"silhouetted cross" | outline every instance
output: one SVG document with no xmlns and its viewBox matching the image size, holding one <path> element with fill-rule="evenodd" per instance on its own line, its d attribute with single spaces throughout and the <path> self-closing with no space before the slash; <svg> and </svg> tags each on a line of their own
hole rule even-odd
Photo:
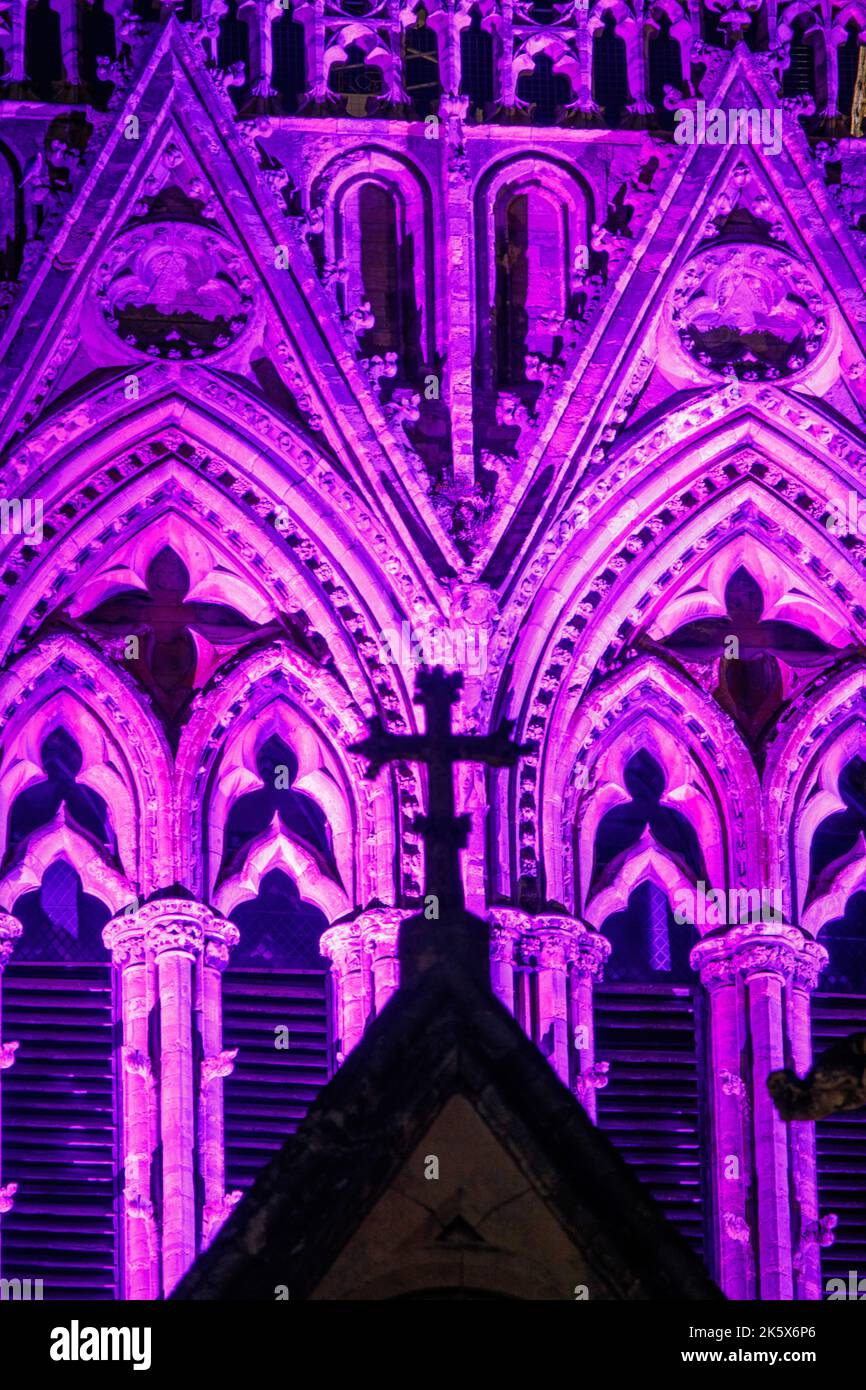
<svg viewBox="0 0 866 1390">
<path fill-rule="evenodd" d="M 425 845 L 425 897 L 436 896 L 447 908 L 450 916 L 461 913 L 464 905 L 458 853 L 466 844 L 471 817 L 455 813 L 453 770 L 457 762 L 478 762 L 494 767 L 513 767 L 528 746 L 514 743 L 510 737 L 514 721 L 503 719 L 493 733 L 481 736 L 452 732 L 451 708 L 456 702 L 464 680 L 460 673 L 447 674 L 441 666 L 430 670 L 422 667 L 416 678 L 415 703 L 425 707 L 426 727 L 424 734 L 395 734 L 385 731 L 379 718 L 370 719 L 370 736 L 350 749 L 370 759 L 366 777 L 375 778 L 386 763 L 399 760 L 426 763 L 428 770 L 428 814 L 417 818 L 413 826 L 422 833 Z"/>
</svg>

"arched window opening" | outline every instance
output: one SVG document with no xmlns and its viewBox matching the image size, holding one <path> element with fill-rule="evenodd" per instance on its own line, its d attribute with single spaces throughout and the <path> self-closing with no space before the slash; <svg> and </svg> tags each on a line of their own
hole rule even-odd
<svg viewBox="0 0 866 1390">
<path fill-rule="evenodd" d="M 520 74 L 516 87 L 516 94 L 519 100 L 529 105 L 532 124 L 544 126 L 553 125 L 561 111 L 572 100 L 572 89 L 567 75 L 555 72 L 553 60 L 544 52 L 538 52 L 535 57 L 533 71 Z"/>
<path fill-rule="evenodd" d="M 82 18 L 82 51 L 81 74 L 84 81 L 92 92 L 97 104 L 102 104 L 111 91 L 112 83 L 99 81 L 97 73 L 97 59 L 103 57 L 114 59 L 116 55 L 115 26 L 112 16 L 106 12 L 104 0 L 94 0 L 84 8 Z"/>
<path fill-rule="evenodd" d="M 629 98 L 626 42 L 617 34 L 614 16 L 609 10 L 604 13 L 602 28 L 595 34 L 593 42 L 593 98 L 603 110 L 605 121 L 611 125 L 617 125 Z"/>
<path fill-rule="evenodd" d="M 74 869 L 60 860 L 47 869 L 40 889 L 20 898 L 15 911 L 25 930 L 2 976 L 4 1035 L 19 1042 L 15 1063 L 2 1077 L 3 1181 L 18 1183 L 13 1208 L 3 1216 L 2 1277 L 42 1280 L 44 1299 L 115 1299 L 119 1297 L 118 1236 L 119 1173 L 116 1160 L 118 1136 L 112 969 L 100 935 L 111 914 L 105 904 L 85 893 Z"/>
<path fill-rule="evenodd" d="M 661 124 L 667 128 L 674 128 L 674 113 L 665 107 L 665 88 L 669 86 L 683 91 L 682 63 L 680 45 L 671 35 L 671 21 L 667 15 L 661 15 L 658 32 L 650 38 L 648 52 L 649 80 L 649 97 L 656 109 Z"/>
<path fill-rule="evenodd" d="M 710 7 L 704 0 L 700 7 L 702 36 L 705 42 L 712 46 L 720 48 L 726 48 L 728 44 L 725 28 L 721 25 L 719 11 Z"/>
<path fill-rule="evenodd" d="M 317 943 L 330 923 L 319 908 L 302 900 L 298 887 L 282 870 L 276 868 L 263 877 L 257 898 L 240 904 L 231 914 L 231 920 L 239 927 L 241 938 L 232 955 L 232 966 L 285 967 L 290 966 L 296 969 L 320 969 L 324 967 Z"/>
<path fill-rule="evenodd" d="M 45 779 L 28 787 L 15 798 L 10 811 L 8 844 L 10 853 L 34 831 L 50 823 L 63 805 L 71 823 L 113 853 L 116 844 L 105 800 L 94 789 L 76 780 L 83 764 L 81 751 L 77 743 L 61 726 L 51 732 L 42 744 L 40 753 Z"/>
<path fill-rule="evenodd" d="M 476 5 L 470 13 L 470 25 L 461 30 L 461 93 L 469 97 L 468 118 L 478 120 L 483 119 L 486 109 L 494 101 L 494 43 L 492 35 L 482 27 L 482 17 Z"/>
<path fill-rule="evenodd" d="M 373 65 L 368 65 L 363 49 L 358 44 L 348 44 L 345 61 L 331 65 L 329 75 L 329 86 L 331 91 L 347 98 L 347 109 L 350 114 L 361 115 L 366 113 L 367 97 L 381 97 L 385 85 L 381 69 Z"/>
<path fill-rule="evenodd" d="M 25 26 L 25 68 L 31 89 L 39 100 L 49 101 L 55 96 L 55 85 L 63 80 L 64 74 L 62 51 L 60 16 L 51 7 L 49 0 L 36 0 L 27 7 Z"/>
<path fill-rule="evenodd" d="M 421 120 L 436 110 L 441 93 L 439 54 L 437 37 L 428 21 L 428 11 L 420 4 L 415 11 L 415 24 L 404 31 L 404 84 L 413 113 Z"/>
<path fill-rule="evenodd" d="M 242 85 L 232 86 L 228 89 L 236 106 L 242 101 L 249 87 L 251 74 L 250 61 L 250 39 L 248 26 L 244 20 L 239 17 L 239 0 L 226 0 L 228 7 L 226 13 L 219 19 L 217 41 L 217 64 L 220 69 L 229 69 L 237 63 L 244 63 L 244 81 Z"/>
<path fill-rule="evenodd" d="M 84 892 L 79 876 L 65 860 L 57 860 L 46 869 L 40 889 L 23 896 L 16 907 L 16 915 L 24 926 L 24 932 L 15 952 L 15 960 L 68 962 L 101 962 L 106 954 L 100 935 L 110 916 L 108 908 L 98 899 Z"/>
<path fill-rule="evenodd" d="M 655 980 L 691 984 L 693 976 L 689 962 L 689 953 L 697 938 L 692 925 L 677 923 L 666 894 L 655 884 L 648 881 L 641 884 L 630 896 L 628 906 L 607 919 L 603 929 L 612 946 L 611 958 L 605 970 L 605 978 L 611 981 L 648 982 Z"/>
<path fill-rule="evenodd" d="M 810 22 L 807 17 L 800 16 L 795 20 L 790 46 L 790 61 L 782 76 L 782 89 L 784 97 L 794 97 L 807 94 L 816 97 L 816 67 L 814 46 L 806 37 Z"/>
<path fill-rule="evenodd" d="M 509 194 L 497 204 L 494 229 L 496 265 L 495 316 L 497 377 L 499 388 L 506 389 L 527 384 L 526 355 L 532 352 L 549 359 L 553 354 L 556 337 L 548 321 L 565 312 L 567 297 L 567 233 L 564 208 L 536 188 L 530 188 L 525 191 Z M 546 314 L 548 323 L 541 322 Z"/>
<path fill-rule="evenodd" d="M 274 21 L 272 29 L 273 53 L 272 85 L 281 98 L 283 112 L 288 115 L 296 112 L 306 92 L 306 44 L 304 26 L 293 18 L 291 10 L 282 14 Z"/>
<path fill-rule="evenodd" d="M 361 228 L 360 268 L 364 297 L 370 304 L 375 323 L 365 338 L 373 352 L 383 354 L 389 351 L 400 351 L 402 347 L 401 302 L 399 279 L 397 209 L 393 196 L 378 184 L 366 183 L 359 193 L 359 208 Z"/>
<path fill-rule="evenodd" d="M 297 758 L 287 744 L 277 736 L 272 736 L 261 746 L 256 761 L 257 771 L 264 785 L 259 789 L 241 796 L 232 806 L 226 822 L 222 873 L 226 874 L 239 869 L 244 852 L 252 841 L 272 824 L 275 816 L 292 835 L 306 844 L 319 856 L 324 866 L 336 877 L 337 873 L 330 828 L 323 811 L 313 799 L 292 787 L 298 772 Z"/>
<path fill-rule="evenodd" d="M 600 821 L 596 836 L 592 881 L 594 885 L 618 856 L 636 844 L 647 829 L 657 842 L 693 874 L 696 879 L 707 879 L 705 864 L 696 830 L 683 813 L 663 803 L 665 776 L 657 761 L 644 749 L 628 760 L 624 772 L 625 787 L 631 799 L 607 812 Z"/>
<path fill-rule="evenodd" d="M 840 113 L 850 120 L 861 49 L 858 38 L 859 34 L 859 26 L 853 20 L 847 27 L 847 41 L 837 49 L 838 93 L 837 102 Z"/>
</svg>

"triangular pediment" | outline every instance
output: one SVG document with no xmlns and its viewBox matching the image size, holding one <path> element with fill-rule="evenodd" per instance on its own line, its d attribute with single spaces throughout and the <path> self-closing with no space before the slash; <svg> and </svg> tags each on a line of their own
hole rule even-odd
<svg viewBox="0 0 866 1390">
<path fill-rule="evenodd" d="M 678 1297 L 710 1300 L 720 1296 L 698 1260 L 504 1006 L 456 965 L 423 971 L 415 987 L 398 991 L 333 1078 L 295 1137 L 285 1145 L 172 1296 L 183 1299 L 275 1297 L 274 1286 L 283 1285 L 298 1299 L 422 1297 L 457 1288 L 459 1297 L 488 1296 L 541 1299 Z"/>
</svg>

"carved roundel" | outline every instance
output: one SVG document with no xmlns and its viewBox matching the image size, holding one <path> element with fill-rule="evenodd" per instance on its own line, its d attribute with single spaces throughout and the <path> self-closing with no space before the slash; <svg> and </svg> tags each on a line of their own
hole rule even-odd
<svg viewBox="0 0 866 1390">
<path fill-rule="evenodd" d="M 829 312 L 817 282 L 801 263 L 785 252 L 750 244 L 717 246 L 698 254 L 679 277 L 670 299 L 670 324 L 683 350 L 709 372 L 735 376 L 744 381 L 768 380 L 792 375 L 813 363 L 827 337 Z"/>
<path fill-rule="evenodd" d="M 107 322 L 125 343 L 151 357 L 186 359 L 207 356 L 230 345 L 242 333 L 252 306 L 252 284 L 245 262 L 221 234 L 191 223 L 169 221 L 144 225 L 120 237 L 112 246 L 96 274 L 95 294 Z"/>
</svg>

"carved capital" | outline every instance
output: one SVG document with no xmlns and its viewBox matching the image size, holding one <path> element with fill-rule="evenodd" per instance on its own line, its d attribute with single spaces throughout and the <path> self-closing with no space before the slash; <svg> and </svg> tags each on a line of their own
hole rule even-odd
<svg viewBox="0 0 866 1390">
<path fill-rule="evenodd" d="M 733 927 L 722 936 L 704 940 L 694 947 L 690 957 L 692 968 L 699 972 L 703 983 L 710 991 L 733 983 L 739 975 L 747 981 L 759 975 L 773 975 L 785 982 L 793 978 L 800 962 L 805 972 L 817 966 L 824 948 L 818 948 L 818 955 L 805 949 L 814 943 L 807 943 L 799 929 L 785 923 L 764 923 Z"/>
<path fill-rule="evenodd" d="M 509 962 L 517 958 L 525 962 L 533 955 L 543 968 L 559 969 L 569 965 L 573 976 L 590 979 L 601 979 L 604 964 L 610 953 L 610 944 L 602 935 L 571 916 L 557 913 L 533 914 L 521 909 L 498 906 L 487 914 L 491 927 L 491 959 Z"/>
<path fill-rule="evenodd" d="M 343 976 L 362 970 L 365 952 L 360 929 L 357 922 L 349 922 L 333 926 L 324 932 L 320 938 L 319 947 L 321 954 L 331 962 L 337 974 Z"/>
<path fill-rule="evenodd" d="M 6 965 L 23 930 L 21 923 L 10 914 L 0 912 L 0 974 Z"/>
<path fill-rule="evenodd" d="M 490 931 L 490 957 L 493 962 L 511 964 L 515 961 L 516 945 L 519 940 L 519 930 L 511 926 L 502 926 L 492 925 Z"/>
<path fill-rule="evenodd" d="M 205 931 L 205 964 L 221 972 L 228 966 L 231 951 L 239 942 L 240 932 L 234 924 L 224 919 L 213 916 Z"/>
<path fill-rule="evenodd" d="M 147 944 L 157 957 L 167 954 L 180 954 L 192 959 L 203 951 L 204 943 L 204 932 L 200 923 L 186 917 L 175 917 L 150 924 L 147 929 Z"/>
<path fill-rule="evenodd" d="M 111 954 L 113 963 L 121 968 L 144 963 L 146 958 L 146 944 L 144 927 L 138 920 L 137 913 L 129 912 L 114 918 L 104 928 L 102 934 L 103 944 Z"/>
<path fill-rule="evenodd" d="M 357 917 L 353 925 L 357 926 L 360 938 L 366 950 L 372 958 L 392 956 L 396 953 L 400 927 L 403 921 L 413 914 L 410 909 L 402 909 L 386 906 L 366 910 Z"/>
<path fill-rule="evenodd" d="M 567 933 L 561 929 L 555 928 L 548 928 L 538 933 L 537 938 L 539 942 L 538 961 L 542 968 L 553 970 L 565 970 L 569 959 L 569 941 Z"/>
<path fill-rule="evenodd" d="M 816 942 L 806 942 L 795 961 L 794 974 L 794 982 L 797 987 L 807 992 L 811 992 L 816 989 L 821 974 L 829 959 L 827 950 Z"/>
</svg>

